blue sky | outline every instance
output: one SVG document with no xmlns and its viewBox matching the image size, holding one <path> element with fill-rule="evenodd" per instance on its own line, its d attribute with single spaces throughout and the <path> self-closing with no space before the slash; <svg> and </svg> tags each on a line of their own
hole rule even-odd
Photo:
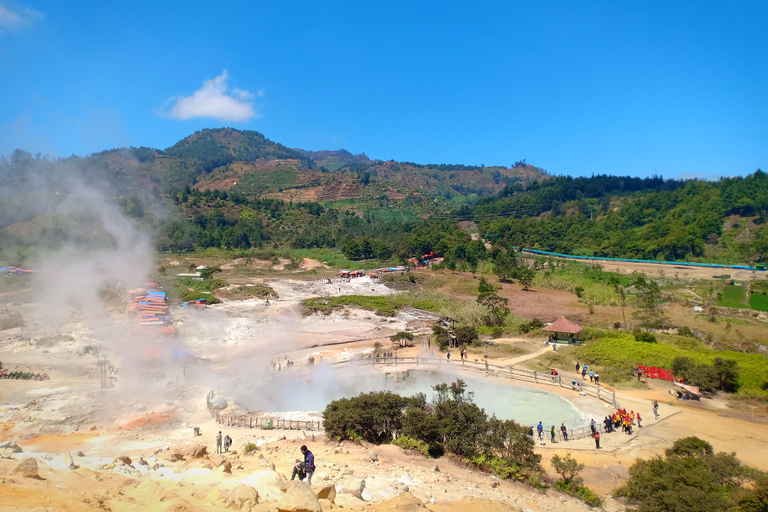
<svg viewBox="0 0 768 512">
<path fill-rule="evenodd" d="M 201 128 L 227 126 L 256 130 L 285 145 L 315 150 L 344 148 L 374 158 L 433 163 L 508 165 L 522 158 L 555 174 L 588 175 L 595 173 L 711 178 L 722 175 L 744 175 L 768 164 L 768 1 L 657 1 L 397 2 L 206 2 L 101 2 L 22 0 L 0 2 L 0 155 L 16 149 L 65 156 L 130 145 L 164 148 Z"/>
</svg>

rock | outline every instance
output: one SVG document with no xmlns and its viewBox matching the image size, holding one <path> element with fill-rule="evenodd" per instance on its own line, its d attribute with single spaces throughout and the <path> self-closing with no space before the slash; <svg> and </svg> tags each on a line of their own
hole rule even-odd
<svg viewBox="0 0 768 512">
<path fill-rule="evenodd" d="M 8 449 L 12 451 L 14 453 L 20 453 L 23 451 L 21 447 L 17 442 L 13 441 L 5 441 L 7 442 L 0 443 L 0 449 Z"/>
<path fill-rule="evenodd" d="M 279 512 L 322 512 L 322 507 L 317 497 L 311 489 L 309 485 L 302 483 L 297 483 L 297 485 L 293 485 L 285 494 L 276 507 Z"/>
<path fill-rule="evenodd" d="M 370 450 L 369 453 L 369 457 L 371 461 L 378 461 L 378 457 L 376 452 L 374 450 Z"/>
<path fill-rule="evenodd" d="M 350 479 L 341 482 L 341 487 L 340 492 L 344 494 L 350 494 L 354 496 L 362 499 L 362 492 L 365 486 L 365 480 L 361 479 Z"/>
<path fill-rule="evenodd" d="M 392 499 L 379 503 L 368 509 L 372 512 L 380 512 L 392 510 L 396 510 L 399 512 L 420 512 L 425 510 L 424 504 L 419 499 L 407 492 L 405 492 Z M 459 508 L 458 508 L 454 510 L 464 510 Z M 478 511 L 482 509 L 474 509 Z M 496 509 L 488 509 L 492 511 Z"/>
<path fill-rule="evenodd" d="M 410 491 L 409 486 L 401 482 L 402 483 L 398 483 L 398 490 L 399 490 L 404 493 L 406 493 Z"/>
<path fill-rule="evenodd" d="M 346 475 L 353 476 L 355 473 L 354 469 L 350 468 L 343 470 L 343 475 Z"/>
<path fill-rule="evenodd" d="M 121 464 L 114 467 L 113 472 L 115 473 L 124 475 L 133 478 L 139 479 L 143 476 L 141 472 L 133 467 L 125 464 Z"/>
<path fill-rule="evenodd" d="M 176 449 L 164 450 L 157 454 L 157 458 L 163 460 L 167 462 L 174 462 L 183 461 L 184 457 L 180 450 Z"/>
<path fill-rule="evenodd" d="M 256 467 L 263 470 L 265 469 L 268 470 L 275 471 L 275 464 L 269 460 L 265 458 L 260 454 L 256 461 Z"/>
<path fill-rule="evenodd" d="M 127 465 L 131 465 L 132 461 L 130 457 L 123 453 L 118 456 L 113 462 L 113 463 L 117 463 L 117 461 L 119 461 Z"/>
<path fill-rule="evenodd" d="M 73 454 L 76 456 L 81 457 L 85 457 L 85 454 L 81 451 L 77 451 Z"/>
<path fill-rule="evenodd" d="M 225 461 L 215 470 L 218 472 L 231 474 L 232 464 L 230 461 Z"/>
<path fill-rule="evenodd" d="M 79 468 L 79 466 L 75 464 L 73 459 L 70 453 L 67 453 L 67 454 L 63 456 L 63 461 L 65 465 L 67 465 L 68 469 L 71 470 L 75 470 Z"/>
<path fill-rule="evenodd" d="M 247 501 L 251 501 L 251 506 L 254 504 L 258 504 L 259 494 L 255 488 L 242 484 L 234 488 L 228 495 L 226 500 L 228 508 L 234 505 L 238 508 L 243 508 L 244 503 Z"/>
<path fill-rule="evenodd" d="M 324 499 L 318 499 L 319 502 L 321 506 L 322 511 L 324 512 L 333 510 L 334 508 L 333 504 L 328 500 Z"/>
<path fill-rule="evenodd" d="M 435 473 L 436 472 L 440 472 L 440 470 L 438 466 L 436 464 L 433 469 Z"/>
<path fill-rule="evenodd" d="M 211 400 L 211 404 L 213 408 L 219 410 L 224 409 L 228 406 L 227 400 L 223 397 L 219 395 L 215 395 Z"/>
<path fill-rule="evenodd" d="M 336 491 L 336 487 L 333 485 L 328 485 L 315 490 L 315 493 L 319 499 L 323 499 L 327 500 L 331 503 L 335 503 Z"/>
<path fill-rule="evenodd" d="M 334 449 L 334 454 L 339 454 L 343 453 L 343 452 L 342 448 L 338 447 Z"/>
<path fill-rule="evenodd" d="M 496 488 L 499 486 L 500 482 L 497 476 L 491 476 L 491 485 L 490 483 L 491 488 Z"/>
<path fill-rule="evenodd" d="M 147 466 L 149 465 L 147 461 L 142 457 L 138 457 L 140 458 L 135 463 L 143 466 Z"/>
<path fill-rule="evenodd" d="M 197 443 L 187 447 L 184 452 L 184 456 L 190 458 L 202 458 L 207 456 L 207 448 L 204 444 Z"/>
<path fill-rule="evenodd" d="M 409 472 L 405 472 L 398 480 L 398 482 L 408 485 L 412 485 L 418 482 L 417 481 L 417 480 L 412 477 Z"/>
<path fill-rule="evenodd" d="M 303 483 L 297 480 L 287 480 L 285 481 L 280 483 L 279 487 L 280 489 L 283 493 L 287 493 L 287 491 L 296 485 Z"/>
<path fill-rule="evenodd" d="M 204 501 L 206 503 L 214 503 L 222 499 L 221 493 L 218 488 L 213 488 L 208 494 L 205 498 Z"/>
<path fill-rule="evenodd" d="M 22 460 L 11 473 L 11 475 L 18 475 L 29 478 L 33 478 L 40 479 L 38 471 L 38 466 L 36 458 L 29 457 Z"/>
</svg>

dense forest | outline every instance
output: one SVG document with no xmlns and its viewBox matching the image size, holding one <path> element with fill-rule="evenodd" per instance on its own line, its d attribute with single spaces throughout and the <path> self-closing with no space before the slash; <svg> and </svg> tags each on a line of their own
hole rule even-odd
<svg viewBox="0 0 768 512">
<path fill-rule="evenodd" d="M 151 234 L 159 251 L 189 251 L 209 248 L 242 249 L 267 245 L 284 249 L 327 248 L 342 251 L 350 259 L 405 259 L 434 251 L 451 266 L 464 261 L 472 265 L 491 256 L 480 241 L 469 238 L 472 230 L 494 242 L 496 248 L 525 247 L 579 255 L 733 263 L 768 261 L 768 176 L 759 170 L 748 176 L 708 181 L 604 176 L 580 177 L 549 177 L 521 160 L 513 168 L 453 165 L 428 165 L 375 161 L 343 151 L 309 152 L 287 148 L 255 132 L 222 129 L 200 131 L 167 149 L 129 148 L 110 150 L 83 158 L 54 159 L 17 150 L 8 158 L 0 157 L 0 250 L 6 259 L 99 236 L 98 223 L 67 215 L 75 204 L 113 204 Z M 290 169 L 261 167 L 250 175 L 308 176 L 345 190 L 358 190 L 359 201 L 297 201 L 273 194 L 284 189 L 256 188 L 232 187 L 225 189 L 197 186 L 198 180 L 213 173 L 218 176 L 234 162 L 277 162 L 292 162 Z M 413 190 L 401 187 L 396 199 L 375 193 L 393 185 L 390 179 L 413 185 Z M 293 177 L 297 191 L 316 182 Z M 413 204 L 431 205 L 414 215 Z M 335 176 L 318 179 L 321 169 Z M 247 181 L 248 173 L 228 182 Z M 337 168 L 333 174 L 318 163 Z M 488 198 L 489 187 L 499 191 Z M 331 181 L 345 173 L 336 186 Z"/>
</svg>

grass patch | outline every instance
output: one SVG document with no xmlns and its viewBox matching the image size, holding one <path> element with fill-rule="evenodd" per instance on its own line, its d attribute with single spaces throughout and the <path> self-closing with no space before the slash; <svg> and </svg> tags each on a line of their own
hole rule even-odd
<svg viewBox="0 0 768 512">
<path fill-rule="evenodd" d="M 254 285 L 239 286 L 217 292 L 218 295 L 224 298 L 232 300 L 245 300 L 253 298 L 268 299 L 275 299 L 279 297 L 273 288 L 269 285 L 265 283 L 258 283 Z"/>
<path fill-rule="evenodd" d="M 673 358 L 682 356 L 691 358 L 698 364 L 711 365 L 716 357 L 734 360 L 738 363 L 740 388 L 737 395 L 745 397 L 752 396 L 767 397 L 768 393 L 760 387 L 768 380 L 768 360 L 763 354 L 749 354 L 740 352 L 715 350 L 694 339 L 675 336 L 660 337 L 659 343 L 649 343 L 637 342 L 631 334 L 623 333 L 612 333 L 577 349 L 575 354 L 580 361 L 589 365 L 597 365 L 600 369 L 601 380 L 609 382 L 620 382 L 632 379 L 631 369 L 638 365 L 655 366 L 670 369 Z"/>
<path fill-rule="evenodd" d="M 534 286 L 576 293 L 580 288 L 581 300 L 586 303 L 598 305 L 615 306 L 621 305 L 612 280 L 623 284 L 627 282 L 626 277 L 615 273 L 595 270 L 590 267 L 581 268 L 571 265 L 562 270 L 542 272 L 537 272 L 534 281 Z"/>
<path fill-rule="evenodd" d="M 0 315 L 0 331 L 11 329 L 19 327 L 23 327 L 25 323 L 21 314 L 19 313 L 12 313 L 8 314 Z"/>
<path fill-rule="evenodd" d="M 721 298 L 716 305 L 720 307 L 741 308 L 748 308 L 746 297 L 746 290 L 744 286 L 726 285 L 723 289 Z"/>
<path fill-rule="evenodd" d="M 395 316 L 398 310 L 408 306 L 434 312 L 439 312 L 448 300 L 444 295 L 433 292 L 410 292 L 380 296 L 372 296 L 350 295 L 335 297 L 310 298 L 302 301 L 302 305 L 310 312 L 329 314 L 334 310 L 349 306 L 371 311 L 381 316 Z"/>
<path fill-rule="evenodd" d="M 768 311 L 768 296 L 761 293 L 751 293 L 749 300 L 749 305 L 752 310 L 761 311 Z"/>
</svg>

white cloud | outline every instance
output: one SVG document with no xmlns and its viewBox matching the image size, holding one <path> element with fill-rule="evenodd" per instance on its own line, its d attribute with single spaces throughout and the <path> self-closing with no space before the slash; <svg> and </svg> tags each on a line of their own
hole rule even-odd
<svg viewBox="0 0 768 512">
<path fill-rule="evenodd" d="M 257 116 L 253 106 L 253 94 L 244 90 L 233 88 L 229 90 L 227 83 L 228 75 L 225 69 L 222 74 L 216 78 L 204 81 L 203 86 L 190 96 L 178 98 L 171 98 L 171 102 L 176 101 L 175 105 L 171 108 L 167 115 L 175 119 L 186 120 L 199 117 L 209 117 L 227 121 L 247 121 Z"/>
<path fill-rule="evenodd" d="M 37 20 L 43 18 L 43 14 L 37 11 L 28 8 L 16 3 L 1 2 L 0 5 L 0 31 L 9 31 L 18 30 L 29 27 Z"/>
</svg>

